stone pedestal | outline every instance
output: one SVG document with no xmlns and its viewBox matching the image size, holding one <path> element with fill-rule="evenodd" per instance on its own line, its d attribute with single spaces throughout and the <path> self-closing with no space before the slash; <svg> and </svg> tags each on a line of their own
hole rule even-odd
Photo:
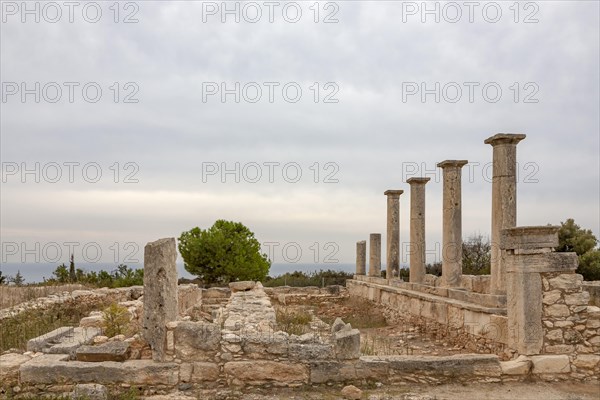
<svg viewBox="0 0 600 400">
<path fill-rule="evenodd" d="M 462 269 L 462 217 L 461 176 L 461 168 L 469 162 L 466 160 L 446 160 L 437 164 L 443 171 L 443 229 L 442 252 L 442 285 L 446 287 L 459 287 L 461 283 Z"/>
<path fill-rule="evenodd" d="M 505 273 L 501 258 L 500 241 L 501 229 L 516 227 L 516 200 L 517 196 L 516 189 L 516 145 L 527 136 L 523 134 L 505 134 L 501 133 L 488 138 L 483 143 L 493 145 L 492 199 L 491 255 L 491 294 L 506 294 Z"/>
<path fill-rule="evenodd" d="M 177 319 L 178 314 L 177 299 L 177 278 L 176 259 L 177 255 L 175 238 L 166 238 L 149 243 L 144 248 L 144 290 L 142 335 L 151 347 L 153 360 L 158 361 L 165 361 L 167 328 L 166 324 Z"/>
<path fill-rule="evenodd" d="M 410 185 L 411 190 L 410 211 L 410 260 L 409 281 L 412 283 L 423 283 L 424 277 L 426 272 L 425 267 L 425 256 L 426 252 L 425 235 L 425 185 L 431 178 L 416 177 L 406 180 Z"/>
<path fill-rule="evenodd" d="M 366 241 L 363 240 L 356 243 L 356 275 L 366 275 Z"/>
<path fill-rule="evenodd" d="M 536 355 L 542 352 L 544 338 L 543 313 L 543 297 L 542 274 L 552 272 L 573 273 L 577 265 L 577 257 L 575 253 L 555 253 L 551 250 L 558 245 L 558 226 L 539 226 L 537 227 L 518 227 L 503 230 L 500 244 L 503 262 L 506 267 L 507 308 L 508 326 L 508 346 L 524 355 Z"/>
<path fill-rule="evenodd" d="M 399 198 L 403 191 L 404 190 L 388 190 L 383 193 L 387 196 L 387 232 L 386 261 L 386 278 L 391 279 L 396 276 L 399 276 L 400 253 L 399 216 Z"/>
<path fill-rule="evenodd" d="M 376 277 L 381 277 L 381 234 L 377 233 L 370 234 L 369 257 L 369 276 Z"/>
</svg>

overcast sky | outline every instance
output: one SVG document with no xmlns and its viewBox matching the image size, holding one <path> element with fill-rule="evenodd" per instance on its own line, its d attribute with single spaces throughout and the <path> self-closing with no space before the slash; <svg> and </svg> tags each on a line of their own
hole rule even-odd
<svg viewBox="0 0 600 400">
<path fill-rule="evenodd" d="M 75 259 L 95 260 L 99 248 L 102 262 L 142 260 L 144 244 L 162 237 L 175 237 L 195 226 L 207 228 L 217 219 L 241 221 L 253 231 L 275 263 L 334 261 L 353 264 L 356 241 L 367 239 L 370 232 L 382 232 L 385 244 L 386 189 L 401 189 L 401 242 L 409 240 L 410 193 L 406 178 L 430 175 L 426 199 L 428 261 L 439 259 L 442 175 L 435 163 L 447 159 L 467 159 L 471 163 L 463 168 L 463 237 L 478 233 L 489 236 L 491 221 L 491 147 L 482 142 L 494 133 L 524 133 L 528 137 L 518 145 L 518 225 L 558 224 L 569 218 L 600 236 L 599 5 L 598 1 L 504 2 L 480 2 L 470 8 L 463 3 L 429 2 L 427 14 L 420 2 L 364 1 L 302 2 L 227 2 L 228 14 L 220 2 L 121 2 L 81 2 L 71 8 L 63 3 L 27 2 L 28 13 L 20 2 L 2 2 L 1 36 L 1 146 L 2 168 L 1 214 L 2 262 L 68 261 L 68 242 L 76 242 Z"/>
</svg>

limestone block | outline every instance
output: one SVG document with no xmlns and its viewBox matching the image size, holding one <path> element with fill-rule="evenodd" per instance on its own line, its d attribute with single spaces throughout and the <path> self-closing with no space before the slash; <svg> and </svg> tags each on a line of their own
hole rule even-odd
<svg viewBox="0 0 600 400">
<path fill-rule="evenodd" d="M 352 362 L 324 361 L 318 361 L 310 363 L 310 382 L 313 384 L 317 384 L 329 382 L 343 382 L 352 381 L 358 379 L 357 370 Z M 370 377 L 363 369 L 361 371 L 360 379 L 366 379 Z M 384 376 L 387 376 L 387 369 L 386 372 Z"/>
<path fill-rule="evenodd" d="M 583 280 L 582 275 L 578 274 L 562 274 L 548 280 L 551 287 L 555 289 L 570 290 L 575 290 L 580 288 L 582 284 Z"/>
<path fill-rule="evenodd" d="M 224 371 L 227 377 L 231 379 L 236 379 L 244 383 L 254 384 L 258 384 L 270 382 L 295 383 L 308 383 L 309 374 L 308 367 L 302 364 L 292 364 L 283 362 L 269 361 L 264 361 L 233 361 L 225 363 L 224 367 Z"/>
<path fill-rule="evenodd" d="M 574 361 L 575 366 L 578 368 L 589 369 L 593 369 L 597 367 L 600 363 L 600 355 L 590 354 L 579 354 Z"/>
<path fill-rule="evenodd" d="M 360 357 L 360 331 L 357 329 L 353 329 L 351 330 L 340 330 L 334 334 L 335 351 L 337 359 L 354 359 Z"/>
<path fill-rule="evenodd" d="M 333 334 L 342 329 L 346 325 L 343 320 L 339 317 L 338 316 L 331 326 L 331 333 Z"/>
<path fill-rule="evenodd" d="M 546 333 L 546 337 L 548 340 L 559 341 L 563 339 L 562 329 L 556 329 L 555 330 L 551 330 Z"/>
<path fill-rule="evenodd" d="M 570 312 L 569 308 L 565 305 L 559 304 L 555 304 L 553 305 L 547 306 L 544 310 L 546 315 L 550 317 L 565 317 L 570 316 Z"/>
<path fill-rule="evenodd" d="M 533 368 L 532 372 L 535 374 L 553 374 L 570 373 L 570 364 L 568 355 L 539 355 L 537 356 L 532 356 L 531 359 L 533 363 Z"/>
<path fill-rule="evenodd" d="M 543 303 L 547 305 L 551 305 L 557 303 L 557 302 L 561 297 L 562 292 L 557 289 L 547 292 L 546 291 L 543 295 Z"/>
<path fill-rule="evenodd" d="M 77 384 L 74 388 L 71 394 L 71 399 L 76 400 L 108 400 L 108 391 L 106 387 L 102 385 L 98 384 Z"/>
<path fill-rule="evenodd" d="M 152 356 L 154 360 L 161 361 L 165 359 L 166 331 L 166 323 L 177 320 L 178 313 L 177 276 L 176 260 L 177 252 L 174 238 L 167 238 L 148 243 L 144 248 L 144 291 L 142 335 L 152 349 Z"/>
<path fill-rule="evenodd" d="M 241 281 L 237 282 L 230 282 L 229 285 L 229 289 L 230 287 L 232 293 L 243 291 L 248 291 L 254 289 L 256 285 L 256 282 L 252 281 Z"/>
<path fill-rule="evenodd" d="M 333 347 L 331 344 L 324 344 L 314 343 L 310 344 L 294 343 L 289 343 L 289 356 L 291 359 L 306 360 L 330 359 L 334 356 Z"/>
<path fill-rule="evenodd" d="M 57 342 L 61 338 L 67 335 L 72 334 L 74 327 L 61 327 L 38 337 L 29 340 L 26 347 L 27 351 L 38 352 L 42 352 L 48 348 L 52 346 L 52 344 Z"/>
<path fill-rule="evenodd" d="M 102 328 L 104 323 L 104 320 L 102 316 L 95 315 L 93 316 L 85 317 L 80 320 L 80 322 L 79 326 L 82 327 L 91 327 Z"/>
<path fill-rule="evenodd" d="M 509 375 L 527 375 L 531 370 L 533 363 L 528 357 L 521 355 L 517 359 L 500 363 L 502 371 L 502 374 Z"/>
<path fill-rule="evenodd" d="M 575 348 L 573 345 L 570 345 L 560 344 L 558 345 L 547 345 L 545 348 L 545 352 L 551 354 L 572 354 Z"/>
<path fill-rule="evenodd" d="M 113 361 L 122 362 L 128 359 L 130 354 L 130 344 L 127 342 L 112 341 L 98 346 L 82 346 L 77 349 L 76 354 L 77 361 L 94 362 Z"/>
<path fill-rule="evenodd" d="M 590 299 L 590 295 L 587 291 L 583 291 L 578 293 L 572 294 L 566 294 L 565 297 L 565 303 L 568 305 L 588 305 Z"/>
<path fill-rule="evenodd" d="M 0 356 L 0 381 L 4 384 L 16 384 L 18 381 L 19 370 L 20 366 L 31 359 L 30 355 L 26 355 L 15 353 L 8 353 Z"/>
<path fill-rule="evenodd" d="M 205 360 L 220 348 L 221 332 L 220 328 L 217 324 L 202 322 L 180 321 L 174 331 L 175 350 L 177 357 L 185 361 L 192 360 Z"/>
<path fill-rule="evenodd" d="M 215 363 L 207 362 L 193 362 L 193 372 L 191 378 L 191 383 L 197 383 L 205 381 L 216 381 L 219 377 L 220 372 L 219 365 Z"/>
</svg>

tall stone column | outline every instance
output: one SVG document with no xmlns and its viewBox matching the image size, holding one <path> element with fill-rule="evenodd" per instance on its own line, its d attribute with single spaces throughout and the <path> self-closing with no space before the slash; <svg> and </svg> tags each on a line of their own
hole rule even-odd
<svg viewBox="0 0 600 400">
<path fill-rule="evenodd" d="M 437 164 L 443 171 L 443 228 L 442 251 L 442 285 L 446 287 L 457 287 L 461 285 L 462 267 L 462 214 L 461 181 L 461 168 L 469 162 L 466 160 L 446 160 Z"/>
<path fill-rule="evenodd" d="M 383 193 L 387 196 L 387 234 L 386 257 L 386 279 L 392 279 L 395 273 L 399 275 L 400 253 L 399 212 L 399 198 L 403 191 L 404 190 L 388 190 Z"/>
<path fill-rule="evenodd" d="M 492 145 L 493 149 L 492 195 L 492 216 L 491 239 L 491 281 L 490 285 L 492 294 L 506 294 L 505 269 L 502 261 L 499 243 L 502 229 L 516 227 L 516 145 L 527 136 L 523 134 L 505 134 L 499 133 L 487 139 L 483 143 Z"/>
<path fill-rule="evenodd" d="M 425 245 L 425 185 L 431 178 L 415 177 L 407 180 L 407 182 L 410 186 L 411 190 L 410 211 L 410 258 L 409 281 L 413 283 L 422 283 L 425 275 L 425 254 L 426 250 Z"/>
<path fill-rule="evenodd" d="M 519 354 L 530 355 L 535 355 L 543 352 L 544 337 L 545 330 L 542 323 L 544 307 L 543 303 L 544 295 L 542 277 L 549 274 L 554 277 L 557 273 L 574 275 L 578 263 L 576 253 L 555 253 L 552 249 L 558 246 L 558 226 L 532 226 L 530 227 L 518 227 L 502 230 L 500 243 L 501 253 L 506 270 L 508 334 L 507 338 L 509 348 L 517 350 Z M 568 308 L 564 305 L 557 305 L 566 309 L 568 314 Z"/>
<path fill-rule="evenodd" d="M 153 361 L 165 361 L 166 339 L 167 334 L 166 323 L 177 320 L 178 312 L 177 278 L 176 259 L 177 255 L 175 238 L 165 238 L 146 244 L 144 251 L 144 283 L 142 335 L 151 348 Z"/>
<path fill-rule="evenodd" d="M 363 240 L 356 243 L 356 275 L 366 275 L 366 241 Z"/>
<path fill-rule="evenodd" d="M 369 276 L 376 277 L 381 277 L 381 234 L 377 233 L 370 233 L 369 258 Z"/>
</svg>

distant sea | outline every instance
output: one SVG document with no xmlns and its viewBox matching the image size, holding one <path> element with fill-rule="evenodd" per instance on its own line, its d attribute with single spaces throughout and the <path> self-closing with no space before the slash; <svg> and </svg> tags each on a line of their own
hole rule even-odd
<svg viewBox="0 0 600 400">
<path fill-rule="evenodd" d="M 15 276 L 19 270 L 26 283 L 34 283 L 43 282 L 44 278 L 49 279 L 53 276 L 52 273 L 59 264 L 39 263 L 1 263 L 0 270 L 4 276 Z M 334 263 L 322 264 L 283 263 L 279 264 L 272 264 L 269 274 L 272 278 L 292 271 L 310 272 L 329 269 L 337 271 L 351 272 L 355 272 L 355 264 Z M 99 263 L 76 263 L 76 268 L 81 268 L 87 272 L 105 270 L 110 272 L 116 269 L 117 265 L 108 263 Z M 194 276 L 188 273 L 184 268 L 183 263 L 177 263 L 179 277 L 188 278 L 194 278 Z M 127 264 L 132 269 L 143 268 L 143 264 Z"/>
</svg>

